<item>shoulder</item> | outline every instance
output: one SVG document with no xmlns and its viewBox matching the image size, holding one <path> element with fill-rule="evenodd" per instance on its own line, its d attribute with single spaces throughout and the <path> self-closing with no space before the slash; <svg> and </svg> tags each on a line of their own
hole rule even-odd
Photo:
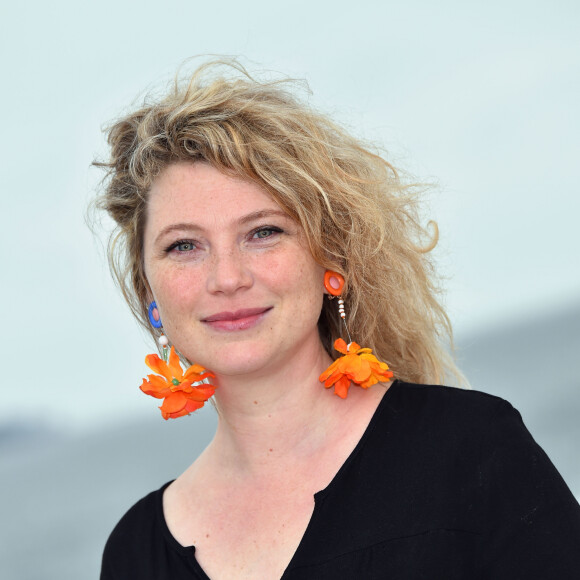
<svg viewBox="0 0 580 580">
<path fill-rule="evenodd" d="M 398 381 L 387 396 L 375 440 L 377 448 L 385 445 L 386 433 L 394 440 L 393 445 L 403 448 L 416 459 L 420 458 L 421 469 L 430 469 L 431 483 L 443 476 L 444 472 L 453 475 L 455 481 L 465 482 L 470 476 L 480 490 L 498 511 L 497 520 L 502 520 L 507 512 L 518 513 L 522 517 L 540 510 L 539 506 L 546 505 L 549 497 L 552 513 L 559 514 L 562 526 L 564 519 L 577 537 L 580 533 L 579 505 L 546 454 L 527 429 L 519 412 L 508 402 L 498 397 L 477 391 L 438 386 L 409 384 Z M 558 509 L 557 505 L 566 506 L 564 510 Z M 488 517 L 494 511 L 488 508 Z"/>
<path fill-rule="evenodd" d="M 509 405 L 507 401 L 499 397 L 478 390 L 458 388 L 450 386 L 430 384 L 418 384 L 405 382 L 397 379 L 389 389 L 391 398 L 402 403 L 412 403 L 419 404 L 423 401 L 448 407 L 475 408 L 497 408 L 498 406 Z"/>
<path fill-rule="evenodd" d="M 132 538 L 145 532 L 153 526 L 155 526 L 158 514 L 158 509 L 161 505 L 163 493 L 169 482 L 159 489 L 152 492 L 147 495 L 134 504 L 124 515 L 115 527 L 110 537 L 109 542 L 122 538 L 128 537 Z"/>
<path fill-rule="evenodd" d="M 437 430 L 453 435 L 461 434 L 465 437 L 469 433 L 475 436 L 489 430 L 491 424 L 504 421 L 519 423 L 523 425 L 519 412 L 506 400 L 483 392 L 438 385 L 422 385 L 395 381 L 387 393 L 384 401 L 389 423 L 411 423 L 414 430 L 431 432 Z"/>
<path fill-rule="evenodd" d="M 400 466 L 400 455 L 407 453 L 411 459 L 405 459 L 405 463 L 414 474 L 419 469 L 423 472 L 437 473 L 437 478 L 448 476 L 463 479 L 470 474 L 481 482 L 492 468 L 502 470 L 506 463 L 513 462 L 513 457 L 525 457 L 528 462 L 535 462 L 538 455 L 545 455 L 526 428 L 518 411 L 508 402 L 498 397 L 477 391 L 432 385 L 419 385 L 396 381 L 387 392 L 371 427 L 368 450 L 373 454 L 381 453 L 396 456 Z"/>
<path fill-rule="evenodd" d="M 391 478 L 395 469 L 398 481 L 405 481 L 406 490 L 429 482 L 430 489 L 439 488 L 443 491 L 457 488 L 458 483 L 469 481 L 474 488 L 478 488 L 487 459 L 499 446 L 508 444 L 514 446 L 534 444 L 518 413 L 506 400 L 481 392 L 434 385 L 421 385 L 395 381 L 384 396 L 357 450 L 355 459 L 362 473 L 371 473 L 374 480 L 382 482 Z M 376 491 L 380 493 L 381 482 Z M 424 493 L 417 488 L 417 494 Z"/>
<path fill-rule="evenodd" d="M 127 573 L 124 577 L 122 572 L 119 578 L 135 577 L 129 574 L 137 559 L 136 555 L 142 553 L 143 549 L 159 543 L 163 532 L 160 522 L 162 515 L 162 498 L 164 490 L 172 482 L 169 482 L 159 489 L 150 493 L 138 501 L 124 514 L 111 533 L 106 543 L 103 555 L 102 566 L 102 578 L 112 578 L 117 576 L 107 575 L 109 570 L 121 571 L 125 570 Z"/>
</svg>

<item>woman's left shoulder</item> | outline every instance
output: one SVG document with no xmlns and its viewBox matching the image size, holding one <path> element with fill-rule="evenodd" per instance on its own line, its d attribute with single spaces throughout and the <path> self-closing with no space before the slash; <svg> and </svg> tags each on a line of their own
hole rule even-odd
<svg viewBox="0 0 580 580">
<path fill-rule="evenodd" d="M 449 386 L 407 383 L 399 380 L 394 383 L 389 390 L 386 404 L 395 415 L 413 415 L 415 420 L 422 418 L 426 420 L 438 420 L 445 423 L 467 425 L 474 429 L 477 425 L 484 426 L 497 419 L 503 417 L 521 422 L 521 417 L 518 411 L 507 401 L 499 397 L 478 390 L 464 389 Z"/>
</svg>

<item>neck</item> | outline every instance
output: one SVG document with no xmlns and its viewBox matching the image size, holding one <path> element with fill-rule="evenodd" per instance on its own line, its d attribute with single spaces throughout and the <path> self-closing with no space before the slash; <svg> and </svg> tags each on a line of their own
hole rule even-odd
<svg viewBox="0 0 580 580">
<path fill-rule="evenodd" d="M 331 391 L 324 388 L 318 377 L 332 361 L 321 345 L 316 349 L 311 349 L 306 353 L 302 353 L 300 364 L 296 364 L 294 356 L 291 363 L 284 365 L 272 373 L 254 376 L 220 376 L 216 399 L 219 417 L 218 428 L 210 449 L 216 461 L 239 472 L 254 473 L 275 462 L 278 466 L 286 460 L 312 457 L 325 442 L 340 414 L 346 412 L 350 402 L 335 397 Z"/>
</svg>

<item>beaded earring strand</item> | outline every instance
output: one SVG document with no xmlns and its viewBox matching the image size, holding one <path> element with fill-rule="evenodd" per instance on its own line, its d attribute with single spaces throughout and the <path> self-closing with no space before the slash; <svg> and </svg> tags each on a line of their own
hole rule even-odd
<svg viewBox="0 0 580 580">
<path fill-rule="evenodd" d="M 146 365 L 157 374 L 147 376 L 140 387 L 144 393 L 159 399 L 164 399 L 160 408 L 162 416 L 165 420 L 184 416 L 204 406 L 205 402 L 213 395 L 217 386 L 206 381 L 206 379 L 215 378 L 214 374 L 197 364 L 193 364 L 184 372 L 177 354 L 172 345 L 168 353 L 169 342 L 166 336 L 162 333 L 158 340 L 162 348 L 162 359 L 156 354 L 147 355 L 145 359 Z M 149 320 L 154 328 L 163 328 L 156 303 L 154 301 L 149 305 L 148 312 Z"/>
<path fill-rule="evenodd" d="M 355 383 L 365 389 L 379 382 L 388 382 L 393 376 L 387 364 L 379 361 L 372 353 L 371 349 L 362 347 L 352 340 L 346 321 L 346 315 L 343 298 L 341 293 L 345 282 L 343 277 L 339 273 L 327 270 L 324 277 L 324 285 L 331 300 L 338 296 L 338 310 L 349 341 L 348 345 L 341 337 L 334 342 L 334 349 L 344 355 L 337 359 L 320 375 L 319 379 L 327 389 L 334 385 L 334 393 L 344 399 L 348 394 L 351 383 Z"/>
</svg>

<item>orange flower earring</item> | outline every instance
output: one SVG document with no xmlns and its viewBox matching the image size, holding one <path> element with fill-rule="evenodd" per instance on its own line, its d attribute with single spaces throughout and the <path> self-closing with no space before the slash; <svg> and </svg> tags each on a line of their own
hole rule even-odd
<svg viewBox="0 0 580 580">
<path fill-rule="evenodd" d="M 334 385 L 334 393 L 344 399 L 348 394 L 352 382 L 365 389 L 379 382 L 387 382 L 392 378 L 393 374 L 386 363 L 381 362 L 372 354 L 372 350 L 368 348 L 362 348 L 356 342 L 352 341 L 346 322 L 346 315 L 342 293 L 345 281 L 339 273 L 327 270 L 324 277 L 324 285 L 331 300 L 338 296 L 338 310 L 349 341 L 348 345 L 341 337 L 334 342 L 334 349 L 344 355 L 337 359 L 320 375 L 319 379 L 327 389 Z"/>
<path fill-rule="evenodd" d="M 177 354 L 172 345 L 168 354 L 168 338 L 162 333 L 158 340 L 162 348 L 163 359 L 156 354 L 147 355 L 145 359 L 146 365 L 157 374 L 148 375 L 140 387 L 144 393 L 159 399 L 164 399 L 160 408 L 163 419 L 177 418 L 188 414 L 204 406 L 205 402 L 214 394 L 216 386 L 206 381 L 206 379 L 215 378 L 214 374 L 197 364 L 192 365 L 184 372 Z M 156 303 L 153 301 L 149 306 L 148 314 L 150 322 L 154 328 L 163 328 Z"/>
</svg>

